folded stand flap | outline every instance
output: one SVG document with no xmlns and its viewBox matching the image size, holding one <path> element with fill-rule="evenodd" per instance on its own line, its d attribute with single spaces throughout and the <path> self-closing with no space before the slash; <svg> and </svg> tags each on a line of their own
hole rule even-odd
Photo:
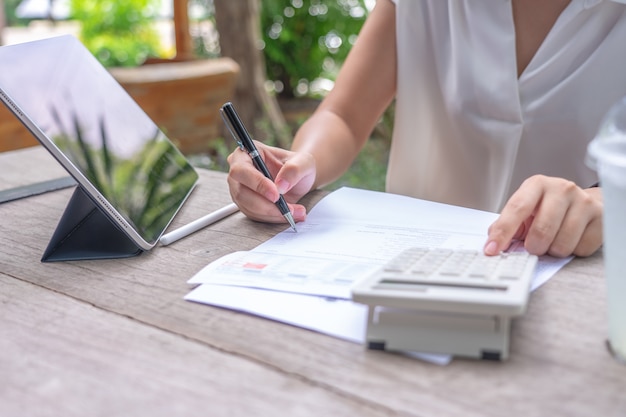
<svg viewBox="0 0 626 417">
<path fill-rule="evenodd" d="M 125 258 L 139 255 L 142 251 L 91 199 L 79 185 L 74 192 L 41 259 L 42 262 L 77 260 Z"/>
</svg>

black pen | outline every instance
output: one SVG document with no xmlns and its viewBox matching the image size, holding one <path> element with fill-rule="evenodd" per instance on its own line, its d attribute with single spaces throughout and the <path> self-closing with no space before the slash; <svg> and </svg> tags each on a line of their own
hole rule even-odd
<svg viewBox="0 0 626 417">
<path fill-rule="evenodd" d="M 267 178 L 273 181 L 273 177 L 271 175 L 252 140 L 249 134 L 231 103 L 227 102 L 220 108 L 220 113 L 228 129 L 240 148 L 248 153 L 257 169 Z M 282 195 L 279 198 L 275 203 L 282 214 L 289 223 L 293 230 L 297 232 L 292 214 L 289 209 Z"/>
</svg>

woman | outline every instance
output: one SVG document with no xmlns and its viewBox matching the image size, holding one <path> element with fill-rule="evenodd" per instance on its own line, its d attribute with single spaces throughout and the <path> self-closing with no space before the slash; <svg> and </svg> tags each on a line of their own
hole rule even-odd
<svg viewBox="0 0 626 417">
<path fill-rule="evenodd" d="M 440 202 L 502 213 L 489 229 L 484 251 L 490 256 L 506 249 L 513 239 L 523 239 L 529 253 L 559 256 L 588 256 L 602 245 L 602 201 L 600 187 L 587 188 L 595 182 L 595 174 L 584 165 L 586 146 L 593 137 L 606 110 L 626 93 L 626 5 L 616 0 L 379 0 L 366 22 L 329 95 L 297 133 L 290 151 L 257 144 L 275 180 L 274 184 L 255 169 L 246 153 L 235 151 L 229 157 L 230 170 L 228 180 L 232 198 L 246 215 L 258 221 L 284 222 L 273 202 L 283 193 L 297 222 L 305 219 L 305 208 L 296 202 L 309 191 L 329 183 L 346 171 L 368 138 L 381 114 L 392 100 L 396 99 L 396 116 L 387 177 L 387 191 Z"/>
</svg>

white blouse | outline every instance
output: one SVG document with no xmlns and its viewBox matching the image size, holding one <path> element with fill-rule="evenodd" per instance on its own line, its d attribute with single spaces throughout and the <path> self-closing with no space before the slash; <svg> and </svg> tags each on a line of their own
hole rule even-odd
<svg viewBox="0 0 626 417">
<path fill-rule="evenodd" d="M 509 197 L 525 179 L 535 174 L 568 178 L 584 188 L 596 182 L 596 174 L 585 165 L 586 146 L 595 134 L 604 115 L 611 106 L 626 94 L 626 6 L 623 1 L 595 0 L 571 0 L 518 80 L 511 0 L 396 0 L 396 21 L 398 70 L 395 123 L 387 176 L 387 191 L 419 198 L 491 211 L 499 211 Z"/>
</svg>

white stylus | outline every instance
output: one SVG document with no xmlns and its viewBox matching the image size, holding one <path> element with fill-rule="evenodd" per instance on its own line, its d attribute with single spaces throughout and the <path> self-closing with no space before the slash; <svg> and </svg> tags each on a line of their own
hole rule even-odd
<svg viewBox="0 0 626 417">
<path fill-rule="evenodd" d="M 168 245 L 201 229 L 223 219 L 239 210 L 236 204 L 232 203 L 219 209 L 190 223 L 162 236 L 159 241 L 161 245 Z"/>
</svg>

